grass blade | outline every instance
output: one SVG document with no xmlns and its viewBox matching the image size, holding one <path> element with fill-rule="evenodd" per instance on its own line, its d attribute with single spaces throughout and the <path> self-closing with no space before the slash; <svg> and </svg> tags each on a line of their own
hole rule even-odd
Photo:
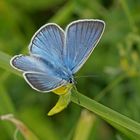
<svg viewBox="0 0 140 140">
<path fill-rule="evenodd" d="M 140 123 L 137 122 L 117 112 L 97 102 L 83 95 L 77 91 L 73 90 L 71 98 L 72 102 L 73 102 L 81 106 L 82 106 L 91 111 L 97 115 L 103 118 L 104 119 L 108 120 L 115 123 L 115 124 L 125 128 L 131 131 L 140 136 Z M 77 99 L 77 95 L 80 101 L 80 105 Z"/>
</svg>

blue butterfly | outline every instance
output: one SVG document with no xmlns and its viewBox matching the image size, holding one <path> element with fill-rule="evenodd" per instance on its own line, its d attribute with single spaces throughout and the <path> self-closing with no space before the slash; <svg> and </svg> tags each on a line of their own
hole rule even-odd
<svg viewBox="0 0 140 140">
<path fill-rule="evenodd" d="M 11 65 L 18 70 L 22 71 L 25 79 L 30 86 L 34 89 L 41 92 L 49 92 L 59 88 L 68 84 L 74 84 L 74 74 L 81 68 L 88 58 L 96 46 L 100 39 L 103 33 L 105 27 L 105 23 L 101 20 L 86 19 L 84 20 L 78 20 L 71 23 L 67 26 L 64 32 L 57 24 L 51 23 L 45 25 L 40 28 L 35 34 L 32 38 L 29 46 L 29 50 L 30 54 L 29 56 L 21 55 L 23 54 L 14 56 L 11 60 Z"/>
</svg>

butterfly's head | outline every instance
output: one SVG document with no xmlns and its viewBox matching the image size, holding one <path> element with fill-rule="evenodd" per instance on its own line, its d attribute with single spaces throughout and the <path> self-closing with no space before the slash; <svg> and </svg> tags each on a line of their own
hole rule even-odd
<svg viewBox="0 0 140 140">
<path fill-rule="evenodd" d="M 71 84 L 75 84 L 76 82 L 74 78 L 75 77 L 70 77 L 68 82 Z"/>
</svg>

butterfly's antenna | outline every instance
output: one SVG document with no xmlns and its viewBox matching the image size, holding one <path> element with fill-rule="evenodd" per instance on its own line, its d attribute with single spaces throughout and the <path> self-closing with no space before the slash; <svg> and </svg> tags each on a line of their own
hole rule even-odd
<svg viewBox="0 0 140 140">
<path fill-rule="evenodd" d="M 98 77 L 98 75 L 83 75 L 79 76 L 75 76 L 74 78 L 79 79 L 80 78 L 93 77 Z"/>
<path fill-rule="evenodd" d="M 78 94 L 76 94 L 78 101 L 79 105 L 80 103 L 80 102 Z M 75 85 L 74 84 L 74 88 L 77 92 L 77 89 Z"/>
</svg>

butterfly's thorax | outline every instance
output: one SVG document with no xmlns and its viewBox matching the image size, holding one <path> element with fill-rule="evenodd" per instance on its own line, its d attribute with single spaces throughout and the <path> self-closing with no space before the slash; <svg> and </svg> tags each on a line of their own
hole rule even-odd
<svg viewBox="0 0 140 140">
<path fill-rule="evenodd" d="M 69 81 L 73 81 L 70 79 L 74 79 L 73 78 L 72 72 L 63 65 L 57 64 L 55 64 L 51 62 L 44 60 L 43 60 L 46 65 L 46 73 L 48 70 L 50 74 L 54 74 L 59 77 L 60 77 L 65 80 L 69 82 Z"/>
<path fill-rule="evenodd" d="M 58 67 L 55 71 L 57 75 L 61 77 L 63 79 L 69 82 L 71 78 L 72 79 L 73 79 L 73 75 L 72 74 L 69 70 L 64 67 Z"/>
</svg>

